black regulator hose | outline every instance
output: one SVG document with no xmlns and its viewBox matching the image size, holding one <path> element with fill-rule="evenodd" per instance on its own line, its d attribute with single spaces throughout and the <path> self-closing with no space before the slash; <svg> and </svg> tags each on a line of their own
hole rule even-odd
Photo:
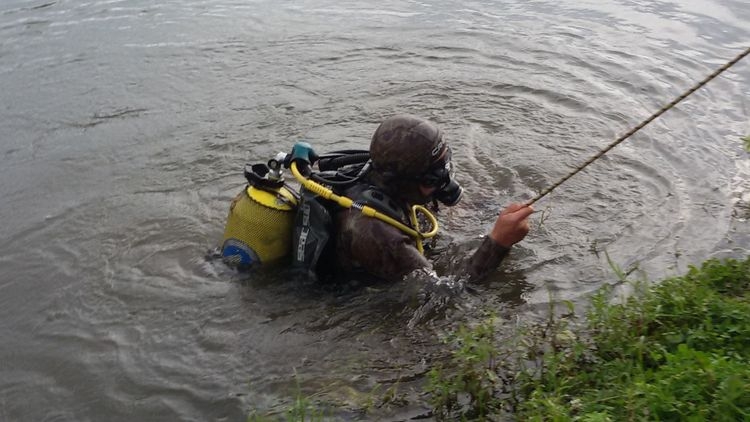
<svg viewBox="0 0 750 422">
<path fill-rule="evenodd" d="M 348 150 L 344 151 L 339 151 L 320 157 L 317 164 L 320 171 L 338 170 L 341 167 L 354 164 L 361 164 L 366 162 L 369 160 L 370 156 L 369 152 L 365 150 Z"/>
</svg>

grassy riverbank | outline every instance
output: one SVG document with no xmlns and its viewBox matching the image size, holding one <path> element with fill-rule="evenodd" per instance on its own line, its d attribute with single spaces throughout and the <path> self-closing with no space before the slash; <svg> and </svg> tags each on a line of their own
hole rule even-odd
<svg viewBox="0 0 750 422">
<path fill-rule="evenodd" d="M 496 336 L 498 322 L 491 319 L 477 326 L 460 330 L 448 341 L 455 346 L 451 361 L 432 370 L 427 387 L 435 418 L 441 420 L 492 420 L 508 418 L 539 421 L 607 421 L 662 420 L 729 421 L 750 420 L 750 261 L 746 260 L 709 261 L 680 277 L 667 279 L 655 284 L 635 283 L 635 293 L 622 303 L 611 304 L 612 292 L 606 288 L 594 296 L 586 316 L 578 319 L 570 302 L 552 309 L 548 320 L 517 329 L 512 337 L 500 339 Z"/>
<path fill-rule="evenodd" d="M 581 316 L 570 302 L 551 302 L 548 317 L 543 321 L 522 324 L 491 317 L 478 324 L 460 329 L 444 340 L 451 349 L 450 358 L 434 364 L 425 383 L 425 396 L 432 408 L 431 414 L 422 415 L 429 419 L 451 421 L 458 420 L 581 421 L 594 422 L 617 421 L 750 421 L 750 257 L 744 260 L 711 260 L 681 276 L 654 283 L 631 283 L 635 291 L 626 298 L 615 298 L 611 289 L 605 288 L 593 296 L 585 314 Z M 293 405 L 280 419 L 252 414 L 247 420 L 256 422 L 273 420 L 318 421 L 337 420 L 335 406 L 320 406 L 299 394 Z M 384 398 L 373 394 L 372 402 L 386 402 Z M 366 419 L 369 412 L 363 409 L 362 417 Z"/>
</svg>

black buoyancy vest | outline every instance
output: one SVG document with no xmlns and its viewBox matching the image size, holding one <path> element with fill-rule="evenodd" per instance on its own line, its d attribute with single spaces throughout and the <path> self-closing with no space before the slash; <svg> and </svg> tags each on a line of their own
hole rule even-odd
<svg viewBox="0 0 750 422">
<path fill-rule="evenodd" d="M 296 268 L 305 270 L 310 277 L 318 278 L 321 274 L 331 272 L 335 264 L 335 246 L 331 239 L 336 239 L 335 215 L 344 209 L 332 201 L 325 199 L 306 189 L 302 188 L 300 194 L 300 201 L 295 219 L 295 223 L 292 242 L 292 250 L 293 264 Z M 407 211 L 396 202 L 376 187 L 368 184 L 358 184 L 344 191 L 344 195 L 350 198 L 356 203 L 369 206 L 386 215 L 410 226 Z"/>
</svg>

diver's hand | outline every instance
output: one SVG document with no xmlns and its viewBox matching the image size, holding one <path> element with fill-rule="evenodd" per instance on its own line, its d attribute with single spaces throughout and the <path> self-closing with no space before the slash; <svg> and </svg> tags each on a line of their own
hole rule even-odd
<svg viewBox="0 0 750 422">
<path fill-rule="evenodd" d="M 501 212 L 496 221 L 489 235 L 497 244 L 506 248 L 510 248 L 514 244 L 519 242 L 526 236 L 529 231 L 529 227 L 528 216 L 533 213 L 533 208 L 524 204 L 515 203 L 510 205 Z"/>
</svg>

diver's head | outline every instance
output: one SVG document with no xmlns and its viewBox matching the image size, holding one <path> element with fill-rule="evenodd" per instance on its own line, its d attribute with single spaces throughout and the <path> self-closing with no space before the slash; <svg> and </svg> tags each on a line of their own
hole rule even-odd
<svg viewBox="0 0 750 422">
<path fill-rule="evenodd" d="M 424 204 L 434 198 L 449 206 L 454 205 L 461 199 L 462 189 L 452 178 L 453 172 L 450 149 L 444 140 L 440 129 L 433 123 L 415 116 L 407 115 L 398 115 L 384 120 L 374 133 L 370 146 L 370 157 L 372 161 L 373 172 L 382 188 L 412 204 Z"/>
</svg>

